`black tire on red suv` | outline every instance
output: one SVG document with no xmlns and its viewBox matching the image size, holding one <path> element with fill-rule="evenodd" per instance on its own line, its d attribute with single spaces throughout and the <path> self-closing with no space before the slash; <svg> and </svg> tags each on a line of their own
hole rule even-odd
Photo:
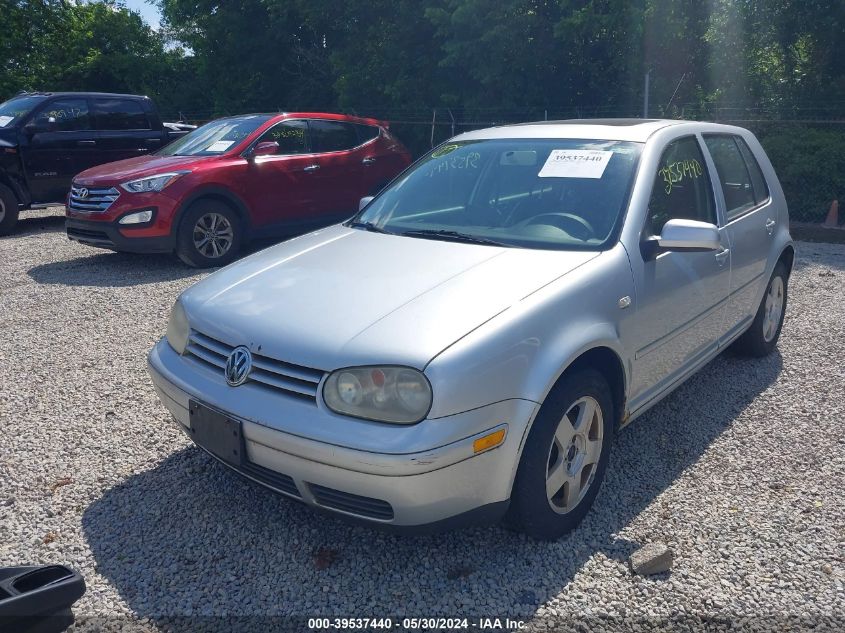
<svg viewBox="0 0 845 633">
<path fill-rule="evenodd" d="M 176 240 L 176 253 L 181 260 L 190 266 L 198 268 L 225 266 L 236 258 L 242 245 L 244 232 L 243 223 L 236 212 L 225 202 L 214 199 L 203 199 L 192 204 L 181 219 Z"/>
</svg>

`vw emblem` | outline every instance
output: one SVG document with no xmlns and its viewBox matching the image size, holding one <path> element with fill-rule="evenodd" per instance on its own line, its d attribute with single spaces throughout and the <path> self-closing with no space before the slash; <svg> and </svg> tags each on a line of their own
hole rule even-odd
<svg viewBox="0 0 845 633">
<path fill-rule="evenodd" d="M 83 187 L 78 190 L 78 196 L 80 199 L 84 199 L 88 198 L 89 194 L 89 190 L 88 189 Z"/>
<path fill-rule="evenodd" d="M 239 346 L 232 351 L 228 357 L 225 367 L 225 375 L 227 383 L 233 387 L 241 385 L 247 380 L 252 367 L 252 357 L 248 348 L 244 346 Z"/>
</svg>

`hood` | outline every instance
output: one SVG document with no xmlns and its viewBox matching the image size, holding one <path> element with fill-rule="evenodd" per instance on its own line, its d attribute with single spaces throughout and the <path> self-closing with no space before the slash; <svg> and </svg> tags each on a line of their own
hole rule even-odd
<svg viewBox="0 0 845 633">
<path fill-rule="evenodd" d="M 16 127 L 5 128 L 0 128 L 0 148 L 10 148 L 18 146 L 17 131 Z"/>
<path fill-rule="evenodd" d="M 184 293 L 183 303 L 193 328 L 231 344 L 242 344 L 277 359 L 322 370 L 365 364 L 399 364 L 423 369 L 432 358 L 457 340 L 543 286 L 599 255 L 594 252 L 546 251 L 496 247 L 387 235 L 335 226 L 269 248 L 213 274 Z"/>
<path fill-rule="evenodd" d="M 129 180 L 153 175 L 173 170 L 190 168 L 199 161 L 208 159 L 210 157 L 144 155 L 96 166 L 80 173 L 74 179 L 74 183 L 90 187 L 99 185 L 112 186 Z"/>
</svg>

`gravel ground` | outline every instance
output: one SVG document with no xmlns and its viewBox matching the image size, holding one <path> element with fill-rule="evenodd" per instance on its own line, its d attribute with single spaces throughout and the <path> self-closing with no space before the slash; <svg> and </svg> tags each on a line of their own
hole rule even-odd
<svg viewBox="0 0 845 633">
<path fill-rule="evenodd" d="M 576 532 L 556 543 L 539 543 L 495 527 L 417 538 L 389 535 L 322 516 L 238 478 L 189 444 L 157 401 L 145 369 L 145 354 L 165 329 L 169 308 L 180 291 L 205 275 L 168 258 L 112 254 L 68 242 L 56 210 L 24 215 L 19 232 L 0 241 L 0 375 L 0 565 L 63 562 L 82 571 L 89 589 L 76 606 L 77 630 L 270 630 L 273 626 L 308 629 L 281 616 L 480 616 L 530 621 L 528 629 L 616 630 L 729 628 L 845 630 L 845 435 L 841 432 L 845 411 L 845 246 L 800 243 L 779 352 L 762 361 L 720 356 L 663 403 L 618 435 L 605 484 L 591 513 Z M 626 559 L 638 546 L 660 540 L 676 551 L 673 571 L 648 578 L 631 575 Z M 277 620 L 249 619 L 256 615 L 280 616 Z"/>
</svg>

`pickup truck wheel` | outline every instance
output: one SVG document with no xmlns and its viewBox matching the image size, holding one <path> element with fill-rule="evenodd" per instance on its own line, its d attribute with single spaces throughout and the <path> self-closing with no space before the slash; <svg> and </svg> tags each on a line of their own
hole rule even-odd
<svg viewBox="0 0 845 633">
<path fill-rule="evenodd" d="M 14 229 L 17 223 L 19 214 L 19 208 L 17 200 L 13 192 L 6 186 L 0 184 L 0 236 L 10 234 Z"/>
<path fill-rule="evenodd" d="M 242 239 L 241 223 L 236 213 L 224 203 L 213 200 L 203 200 L 196 203 L 189 208 L 181 222 L 178 235 L 176 252 L 180 259 L 190 266 L 199 268 L 223 266 L 233 261 L 239 252 Z"/>
<path fill-rule="evenodd" d="M 552 390 L 537 415 L 526 442 L 513 487 L 508 522 L 530 536 L 542 540 L 554 540 L 575 528 L 587 513 L 597 494 L 606 469 L 615 426 L 611 390 L 605 378 L 592 368 L 567 374 Z"/>
<path fill-rule="evenodd" d="M 749 329 L 736 341 L 733 347 L 740 354 L 753 357 L 763 357 L 773 352 L 779 338 L 783 323 L 787 302 L 787 290 L 788 274 L 785 265 L 780 262 L 776 265 L 754 319 Z"/>
</svg>

